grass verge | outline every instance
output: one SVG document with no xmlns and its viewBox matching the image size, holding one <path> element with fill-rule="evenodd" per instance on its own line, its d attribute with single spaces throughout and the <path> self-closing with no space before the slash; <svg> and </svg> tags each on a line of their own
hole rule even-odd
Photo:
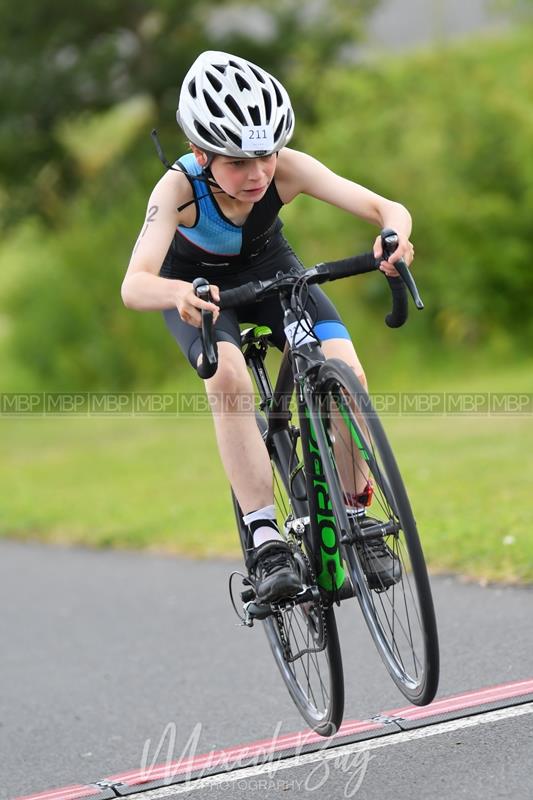
<svg viewBox="0 0 533 800">
<path fill-rule="evenodd" d="M 211 416 L 114 417 L 109 418 L 68 415 L 63 417 L 0 417 L 4 456 L 0 468 L 3 491 L 0 536 L 100 547 L 142 548 L 192 556 L 236 556 L 240 554 L 227 484 L 216 449 Z M 529 489 L 533 482 L 533 416 L 526 414 L 480 413 L 452 414 L 403 412 L 383 418 L 409 490 L 430 567 L 436 571 L 455 571 L 483 581 L 533 582 L 533 516 Z M 417 390 L 436 392 L 526 392 L 531 382 L 530 364 L 499 371 L 496 388 L 493 372 L 478 372 L 474 375 L 416 376 Z M 383 391 L 387 378 L 376 376 L 374 392 Z M 395 384 L 407 386 L 406 379 Z"/>
</svg>

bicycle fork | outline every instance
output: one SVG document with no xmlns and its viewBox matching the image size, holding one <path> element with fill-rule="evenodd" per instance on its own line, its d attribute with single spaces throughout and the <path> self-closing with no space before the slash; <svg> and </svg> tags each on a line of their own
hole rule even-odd
<svg viewBox="0 0 533 800">
<path fill-rule="evenodd" d="M 314 409 L 312 391 L 304 383 L 299 385 L 298 398 L 298 409 L 300 422 L 305 478 L 308 489 L 309 517 L 310 536 L 312 541 L 312 550 L 315 555 L 315 570 L 319 587 L 335 600 L 339 601 L 355 595 L 354 591 L 345 571 L 339 542 L 349 534 L 343 529 L 339 530 L 339 525 L 336 519 L 329 487 L 336 484 L 331 480 L 332 474 L 331 461 L 324 461 L 321 454 L 328 451 L 326 437 L 319 424 Z"/>
</svg>

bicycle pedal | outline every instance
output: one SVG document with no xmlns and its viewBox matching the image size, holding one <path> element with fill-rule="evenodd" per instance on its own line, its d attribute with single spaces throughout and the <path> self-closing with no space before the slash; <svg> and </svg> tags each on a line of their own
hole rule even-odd
<svg viewBox="0 0 533 800">
<path fill-rule="evenodd" d="M 253 600 L 246 603 L 244 607 L 246 624 L 250 627 L 253 625 L 253 620 L 257 619 L 261 620 L 271 616 L 273 607 L 269 604 L 260 604 Z"/>
<path fill-rule="evenodd" d="M 289 598 L 299 604 L 307 601 L 316 602 L 320 602 L 320 592 L 316 586 L 303 586 L 305 587 L 292 598 Z"/>
</svg>

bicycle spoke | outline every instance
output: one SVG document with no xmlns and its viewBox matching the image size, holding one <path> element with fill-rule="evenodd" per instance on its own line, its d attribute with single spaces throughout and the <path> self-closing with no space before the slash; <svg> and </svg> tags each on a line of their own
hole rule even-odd
<svg viewBox="0 0 533 800">
<path fill-rule="evenodd" d="M 308 666 L 307 670 L 303 669 L 307 679 L 308 691 L 312 697 L 316 709 L 319 710 L 314 693 L 310 683 L 310 672 L 311 674 L 310 661 L 313 656 L 314 663 L 313 665 L 315 668 L 322 694 L 325 707 L 327 704 L 325 694 L 325 687 L 321 676 L 316 653 L 309 652 L 305 654 Z M 301 636 L 304 641 L 304 646 L 302 649 L 310 648 L 311 644 L 309 640 L 310 633 L 307 627 L 307 641 L 306 639 L 297 615 L 294 610 L 288 613 L 295 619 Z M 290 626 L 290 632 L 295 632 L 291 621 Z M 301 660 L 297 659 L 293 664 L 295 665 Z M 295 676 L 297 679 L 296 672 L 296 666 L 295 669 Z"/>
<path fill-rule="evenodd" d="M 417 550 L 418 537 L 412 515 L 406 511 L 404 486 L 398 487 L 398 472 L 376 416 L 372 411 L 368 397 L 349 368 L 342 362 L 334 359 L 323 365 L 319 373 L 320 397 L 316 411 L 321 431 L 322 449 L 326 442 L 338 489 L 332 496 L 340 528 L 352 530 L 352 543 L 344 546 L 351 578 L 357 587 L 360 605 L 375 643 L 391 675 L 404 694 L 416 702 L 427 702 L 435 693 L 438 674 L 438 654 L 432 604 L 426 577 L 423 585 L 425 596 L 423 603 L 420 594 L 424 567 Z M 373 488 L 371 507 L 364 507 L 368 483 Z M 432 636 L 430 652 L 428 649 L 428 618 Z M 415 551 L 418 562 L 413 563 Z M 428 679 L 428 668 L 433 671 Z"/>
<path fill-rule="evenodd" d="M 343 681 L 339 647 L 334 618 L 330 618 L 326 626 L 321 606 L 310 600 L 307 604 L 286 608 L 264 621 L 264 627 L 279 669 L 291 696 L 304 717 L 317 732 L 327 736 L 335 731 L 342 717 L 343 701 Z M 276 459 L 272 458 L 274 498 L 280 530 L 288 530 L 287 521 L 294 517 L 289 484 L 288 467 L 284 470 Z M 296 464 L 301 462 L 301 455 L 291 446 L 292 458 Z M 307 569 L 305 559 L 302 554 L 300 569 Z M 287 656 L 282 642 L 287 642 Z M 321 644 L 321 650 L 317 652 L 317 644 Z M 307 576 L 304 583 L 311 583 Z"/>
</svg>

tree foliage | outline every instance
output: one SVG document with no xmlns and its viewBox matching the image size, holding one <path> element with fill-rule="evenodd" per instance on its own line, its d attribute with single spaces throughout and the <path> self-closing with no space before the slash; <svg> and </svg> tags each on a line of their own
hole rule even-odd
<svg viewBox="0 0 533 800">
<path fill-rule="evenodd" d="M 360 38 L 362 20 L 377 0 L 325 0 L 321 3 L 286 0 L 237 4 L 228 0 L 89 0 L 44 2 L 0 0 L 0 91 L 4 108 L 0 123 L 0 170 L 3 177 L 3 193 L 9 192 L 10 202 L 4 209 L 8 223 L 33 210 L 48 216 L 46 208 L 36 202 L 30 186 L 39 170 L 52 163 L 59 191 L 66 196 L 78 185 L 78 175 L 69 162 L 60 133 L 64 120 L 86 113 L 101 112 L 138 95 L 151 97 L 162 120 L 173 119 L 179 87 L 185 72 L 198 53 L 207 48 L 235 50 L 285 78 L 322 68 L 337 57 L 342 47 Z M 223 26 L 224 17 L 233 14 L 233 25 Z"/>
<path fill-rule="evenodd" d="M 423 331 L 428 342 L 448 342 L 452 347 L 493 345 L 504 356 L 533 345 L 533 317 L 531 310 L 533 279 L 528 231 L 533 215 L 533 163 L 529 154 L 533 135 L 533 108 L 527 98 L 533 97 L 533 53 L 531 49 L 531 28 L 521 34 L 490 42 L 485 38 L 465 44 L 422 53 L 362 70 L 336 71 L 320 85 L 328 89 L 315 93 L 318 122 L 306 137 L 308 149 L 338 172 L 406 205 L 414 218 L 413 237 L 417 254 L 415 271 L 428 308 L 416 320 L 403 335 L 419 337 Z M 308 260 L 327 257 L 322 241 L 340 257 L 351 249 L 365 249 L 369 241 L 367 226 L 355 225 L 328 208 L 318 207 L 307 199 L 287 211 L 298 243 Z M 387 287 L 374 299 L 375 282 L 366 283 L 367 299 L 382 308 Z M 354 300 L 362 286 L 353 284 Z"/>
</svg>

